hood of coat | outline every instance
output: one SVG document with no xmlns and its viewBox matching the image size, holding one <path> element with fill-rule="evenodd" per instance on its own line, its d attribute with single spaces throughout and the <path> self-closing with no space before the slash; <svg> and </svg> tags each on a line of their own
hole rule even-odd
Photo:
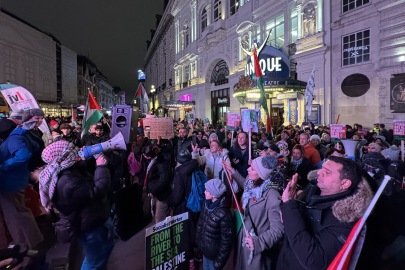
<svg viewBox="0 0 405 270">
<path fill-rule="evenodd" d="M 348 223 L 357 221 L 362 217 L 370 203 L 373 197 L 373 193 L 370 187 L 365 179 L 363 179 L 355 190 L 352 195 L 340 200 L 336 201 L 333 206 L 332 209 L 334 215 L 339 221 Z"/>
<path fill-rule="evenodd" d="M 199 167 L 199 164 L 197 160 L 195 159 L 191 159 L 193 160 L 190 160 L 175 168 L 177 174 L 178 173 L 186 175 L 190 175 L 195 169 Z"/>
</svg>

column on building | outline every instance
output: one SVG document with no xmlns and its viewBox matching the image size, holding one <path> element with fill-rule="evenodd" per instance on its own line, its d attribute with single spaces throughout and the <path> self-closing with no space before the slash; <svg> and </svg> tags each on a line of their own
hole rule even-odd
<svg viewBox="0 0 405 270">
<path fill-rule="evenodd" d="M 176 54 L 180 51 L 179 36 L 179 21 L 178 19 L 175 23 L 175 50 Z"/>
<path fill-rule="evenodd" d="M 297 11 L 298 15 L 297 13 L 298 21 L 298 30 L 297 39 L 300 39 L 301 38 L 302 24 L 302 15 L 301 11 L 302 9 L 302 5 L 297 5 Z"/>
<path fill-rule="evenodd" d="M 212 5 L 210 4 L 206 6 L 207 14 L 207 26 L 211 24 L 212 20 L 212 15 L 213 17 L 212 10 Z"/>
<path fill-rule="evenodd" d="M 190 5 L 191 16 L 190 29 L 191 27 L 190 38 L 190 43 L 196 40 L 197 25 L 196 23 L 197 19 L 196 14 L 196 1 L 192 1 Z"/>
</svg>

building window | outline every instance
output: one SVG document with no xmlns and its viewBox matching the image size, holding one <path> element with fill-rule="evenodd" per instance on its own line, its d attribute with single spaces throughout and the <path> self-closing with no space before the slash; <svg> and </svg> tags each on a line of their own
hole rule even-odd
<svg viewBox="0 0 405 270">
<path fill-rule="evenodd" d="M 184 34 L 183 38 L 184 36 L 183 45 L 183 49 L 187 48 L 189 45 L 189 27 L 190 26 L 186 25 L 184 30 Z"/>
<path fill-rule="evenodd" d="M 298 18 L 297 13 L 298 15 L 297 9 L 293 9 L 291 12 L 291 43 L 293 43 L 297 40 L 298 36 Z"/>
<path fill-rule="evenodd" d="M 211 75 L 211 83 L 215 83 L 215 86 L 219 85 L 226 84 L 228 83 L 228 79 L 225 77 L 229 75 L 229 70 L 227 65 L 225 61 L 223 60 L 222 60 L 218 62 L 218 63 L 214 68 Z"/>
<path fill-rule="evenodd" d="M 207 26 L 207 11 L 205 7 L 204 7 L 202 11 L 201 18 L 201 32 L 203 32 Z"/>
<path fill-rule="evenodd" d="M 342 50 L 343 54 L 342 61 L 343 59 L 342 65 L 344 66 L 356 64 L 364 62 L 368 62 L 370 59 L 370 30 L 363 31 L 348 35 L 343 37 L 343 43 Z"/>
<path fill-rule="evenodd" d="M 239 0 L 230 0 L 230 16 L 234 15 L 237 12 L 239 8 Z"/>
<path fill-rule="evenodd" d="M 214 5 L 214 22 L 215 22 L 222 18 L 222 8 L 221 1 L 219 0 L 215 0 Z"/>
<path fill-rule="evenodd" d="M 348 11 L 356 8 L 365 4 L 369 3 L 369 0 L 343 0 L 343 12 L 347 12 Z"/>
<path fill-rule="evenodd" d="M 25 84 L 26 88 L 30 91 L 33 91 L 34 81 L 34 73 L 32 68 L 28 67 L 26 67 L 25 70 Z"/>
<path fill-rule="evenodd" d="M 266 27 L 267 34 L 269 30 L 272 29 L 272 31 L 269 37 L 267 44 L 268 45 L 278 48 L 282 48 L 284 45 L 284 15 L 282 15 L 273 20 L 267 22 Z"/>
<path fill-rule="evenodd" d="M 184 68 L 184 82 L 185 82 L 189 81 L 190 77 L 190 66 L 188 65 L 187 64 Z"/>
<path fill-rule="evenodd" d="M 261 36 L 260 32 L 261 28 L 262 27 L 258 26 L 256 32 L 256 42 L 261 42 Z"/>
<path fill-rule="evenodd" d="M 13 63 L 9 62 L 8 61 L 5 65 L 6 81 L 10 82 L 11 83 L 15 83 L 15 76 L 16 72 L 15 69 L 15 65 Z"/>
</svg>

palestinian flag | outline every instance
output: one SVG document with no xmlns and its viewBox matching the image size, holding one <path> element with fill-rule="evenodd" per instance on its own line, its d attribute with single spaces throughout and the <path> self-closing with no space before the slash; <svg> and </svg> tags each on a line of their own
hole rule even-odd
<svg viewBox="0 0 405 270">
<path fill-rule="evenodd" d="M 136 94 L 135 98 L 139 98 L 140 102 L 140 106 L 141 113 L 148 114 L 149 110 L 149 100 L 146 92 L 144 87 L 143 87 L 142 83 L 140 83 Z"/>
<path fill-rule="evenodd" d="M 91 92 L 89 91 L 88 99 L 87 99 L 83 120 L 83 127 L 82 125 L 83 131 L 82 136 L 89 131 L 89 129 L 92 124 L 96 124 L 102 117 L 103 116 L 100 110 L 100 108 Z"/>
<path fill-rule="evenodd" d="M 73 106 L 71 106 L 71 108 L 72 118 L 71 123 L 73 127 L 77 125 L 78 123 L 77 124 L 77 119 L 73 109 Z"/>
<path fill-rule="evenodd" d="M 267 101 L 264 89 L 264 81 L 258 58 L 256 51 L 256 50 L 255 46 L 253 50 L 254 62 L 254 66 L 257 82 L 258 88 L 259 86 L 261 96 L 260 99 L 260 103 L 265 112 L 267 119 L 267 123 L 266 128 L 267 132 L 271 132 L 271 120 L 268 109 L 267 105 Z"/>
</svg>

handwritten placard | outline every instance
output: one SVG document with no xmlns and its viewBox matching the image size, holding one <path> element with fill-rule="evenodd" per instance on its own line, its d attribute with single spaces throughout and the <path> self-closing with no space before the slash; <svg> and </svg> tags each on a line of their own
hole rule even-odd
<svg viewBox="0 0 405 270">
<path fill-rule="evenodd" d="M 346 126 L 341 124 L 331 124 L 330 127 L 330 137 L 333 138 L 337 139 L 346 138 Z"/>
</svg>

